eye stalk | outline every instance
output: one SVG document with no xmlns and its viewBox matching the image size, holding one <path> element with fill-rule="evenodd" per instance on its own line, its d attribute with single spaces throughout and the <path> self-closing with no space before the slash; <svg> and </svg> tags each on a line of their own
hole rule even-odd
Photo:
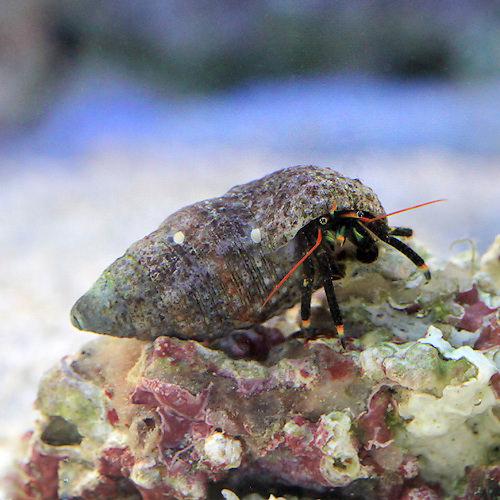
<svg viewBox="0 0 500 500">
<path fill-rule="evenodd" d="M 328 222 L 328 218 L 324 216 L 319 218 L 319 223 L 322 225 L 326 225 Z"/>
<path fill-rule="evenodd" d="M 373 220 L 365 216 L 364 212 L 360 211 L 348 211 L 346 212 L 338 215 L 339 217 L 344 218 L 350 218 L 362 220 L 364 222 Z"/>
</svg>

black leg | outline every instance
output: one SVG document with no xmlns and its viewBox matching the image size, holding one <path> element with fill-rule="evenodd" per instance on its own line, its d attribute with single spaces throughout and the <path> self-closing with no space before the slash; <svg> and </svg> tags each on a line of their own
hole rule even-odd
<svg viewBox="0 0 500 500">
<path fill-rule="evenodd" d="M 391 236 L 409 237 L 413 236 L 413 231 L 411 228 L 401 227 L 393 227 L 388 230 Z"/>
<path fill-rule="evenodd" d="M 345 273 L 346 267 L 344 263 L 340 262 L 340 263 L 336 261 L 336 257 L 333 248 L 327 244 L 326 244 L 321 247 L 325 250 L 328 255 L 329 259 L 330 266 L 332 273 L 332 280 L 339 280 L 345 277 Z"/>
<path fill-rule="evenodd" d="M 301 317 L 303 325 L 306 329 L 309 325 L 309 321 L 311 308 L 311 299 L 314 281 L 314 266 L 310 258 L 303 263 L 303 276 L 301 298 Z M 306 248 L 307 240 L 304 236 L 304 238 L 299 238 L 299 247 L 301 255 L 301 258 L 307 250 Z"/>
<path fill-rule="evenodd" d="M 395 237 L 388 235 L 386 236 L 382 236 L 381 239 L 398 250 L 402 253 L 416 265 L 419 269 L 423 271 L 425 276 L 427 280 L 431 280 L 431 274 L 426 263 L 415 251 Z"/>
<path fill-rule="evenodd" d="M 336 271 L 335 269 L 336 265 L 334 261 L 330 260 L 325 253 L 321 253 L 315 256 L 319 265 L 323 279 L 323 284 L 328 303 L 333 320 L 336 327 L 338 336 L 341 338 L 343 345 L 344 328 L 342 314 L 339 307 L 334 290 L 333 281 L 335 278 Z"/>
</svg>

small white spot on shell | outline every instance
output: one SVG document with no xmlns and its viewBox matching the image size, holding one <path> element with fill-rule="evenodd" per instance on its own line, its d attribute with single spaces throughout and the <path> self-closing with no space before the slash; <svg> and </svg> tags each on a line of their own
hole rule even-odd
<svg viewBox="0 0 500 500">
<path fill-rule="evenodd" d="M 185 239 L 185 234 L 181 231 L 177 231 L 173 236 L 173 241 L 177 244 L 181 244 L 183 243 Z"/>
<path fill-rule="evenodd" d="M 221 489 L 221 493 L 224 498 L 224 500 L 240 500 L 240 497 L 236 495 L 233 491 L 227 489 L 223 489 L 222 491 Z"/>
<path fill-rule="evenodd" d="M 260 230 L 259 228 L 255 228 L 251 230 L 250 236 L 253 242 L 256 243 L 260 243 L 262 239 L 262 235 Z"/>
</svg>

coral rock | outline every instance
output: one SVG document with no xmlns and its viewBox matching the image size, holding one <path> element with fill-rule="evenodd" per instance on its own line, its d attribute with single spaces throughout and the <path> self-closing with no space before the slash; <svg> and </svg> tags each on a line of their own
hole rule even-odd
<svg viewBox="0 0 500 500">
<path fill-rule="evenodd" d="M 344 350 L 319 311 L 315 316 L 320 337 L 309 339 L 282 335 L 293 322 L 296 311 L 270 321 L 268 325 L 224 341 L 225 352 L 193 340 L 160 337 L 152 341 L 110 338 L 95 340 L 48 372 L 42 381 L 36 403 L 40 416 L 34 432 L 27 438 L 25 455 L 11 481 L 13 498 L 155 498 L 202 499 L 218 494 L 233 500 L 255 489 L 289 496 L 291 492 L 311 497 L 338 494 L 346 497 L 383 499 L 492 498 L 498 496 L 500 428 L 499 415 L 498 335 L 491 334 L 497 327 L 495 298 L 483 269 L 474 274 L 452 261 L 436 272 L 431 286 L 393 277 L 399 266 L 392 255 L 381 259 L 369 273 L 353 273 L 343 289 L 347 328 L 353 333 Z M 482 302 L 479 315 L 474 312 L 474 332 L 470 332 L 470 308 Z M 324 307 L 321 294 L 315 298 L 318 311 Z"/>
</svg>

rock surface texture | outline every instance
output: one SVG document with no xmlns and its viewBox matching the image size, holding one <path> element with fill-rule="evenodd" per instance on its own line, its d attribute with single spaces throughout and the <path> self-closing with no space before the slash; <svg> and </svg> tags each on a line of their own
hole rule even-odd
<svg viewBox="0 0 500 500">
<path fill-rule="evenodd" d="M 500 236 L 479 262 L 472 253 L 456 256 L 448 262 L 430 262 L 434 278 L 426 285 L 418 275 L 408 276 L 413 266 L 402 256 L 388 249 L 374 265 L 350 267 L 337 292 L 346 318 L 347 348 L 331 335 L 333 329 L 322 292 L 315 295 L 312 324 L 317 334 L 314 338 L 293 335 L 298 329 L 296 307 L 252 330 L 240 331 L 213 344 L 163 337 L 150 341 L 104 337 L 91 342 L 75 355 L 66 357 L 42 379 L 36 404 L 40 414 L 34 431 L 25 436 L 25 454 L 10 479 L 13 498 L 113 498 L 236 499 L 252 493 L 281 495 L 287 498 L 460 499 L 498 498 L 500 494 L 500 374 L 500 329 L 498 315 L 500 280 Z"/>
</svg>

